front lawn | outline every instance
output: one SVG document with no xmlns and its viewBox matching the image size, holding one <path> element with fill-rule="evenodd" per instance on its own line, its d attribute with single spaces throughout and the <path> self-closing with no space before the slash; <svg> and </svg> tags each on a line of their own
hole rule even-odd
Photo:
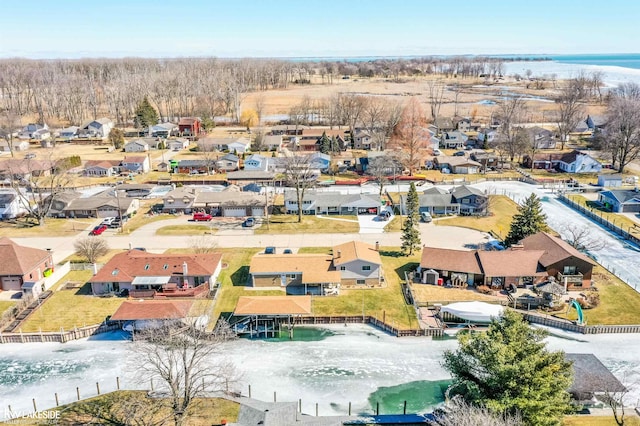
<svg viewBox="0 0 640 426">
<path fill-rule="evenodd" d="M 16 302 L 14 301 L 0 301 L 0 317 L 1 317 L 3 313 L 13 306 L 14 306 Z"/>
<path fill-rule="evenodd" d="M 95 297 L 91 295 L 91 288 L 87 281 L 92 277 L 92 270 L 73 271 L 63 277 L 56 286 L 62 287 L 67 281 L 76 282 L 83 286 L 79 288 L 67 289 L 60 289 L 56 291 L 36 310 L 31 315 L 21 326 L 22 332 L 52 331 L 57 332 L 62 328 L 66 331 L 74 328 L 101 323 L 108 316 L 113 314 L 125 299 L 115 297 L 107 298 Z"/>
<path fill-rule="evenodd" d="M 214 234 L 218 229 L 210 227 L 207 225 L 172 225 L 170 226 L 166 226 L 159 228 L 156 232 L 157 235 L 172 235 L 170 236 L 181 235 L 189 236 L 198 235 L 202 235 L 208 233 Z"/>
<path fill-rule="evenodd" d="M 256 228 L 254 234 L 283 234 L 306 233 L 325 233 L 329 232 L 336 233 L 355 233 L 359 232 L 359 225 L 357 220 L 353 217 L 347 219 L 341 216 L 320 217 L 305 215 L 302 216 L 302 222 L 298 223 L 297 215 L 274 215 L 269 217 L 269 225 L 263 222 L 260 227 Z"/>
<path fill-rule="evenodd" d="M 489 198 L 489 208 L 490 215 L 486 216 L 456 216 L 443 218 L 439 218 L 433 222 L 437 225 L 454 226 L 469 228 L 485 232 L 492 231 L 504 240 L 509 231 L 512 218 L 517 212 L 518 204 L 506 196 L 502 195 L 491 195 Z"/>
<path fill-rule="evenodd" d="M 89 226 L 98 219 L 67 219 L 47 218 L 44 225 L 39 226 L 30 219 L 21 218 L 16 220 L 6 221 L 0 221 L 0 237 L 26 237 L 41 236 L 45 235 L 49 237 L 66 236 L 72 236 L 86 230 Z"/>
<path fill-rule="evenodd" d="M 563 417 L 562 426 L 615 426 L 617 425 L 612 414 L 607 416 L 582 415 L 568 416 Z M 626 410 L 625 419 L 625 425 L 630 426 L 640 426 L 640 419 L 628 410 Z"/>
</svg>

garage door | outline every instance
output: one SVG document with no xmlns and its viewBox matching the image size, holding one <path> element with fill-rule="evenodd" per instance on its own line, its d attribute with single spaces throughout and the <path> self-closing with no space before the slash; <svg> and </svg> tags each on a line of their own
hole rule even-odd
<svg viewBox="0 0 640 426">
<path fill-rule="evenodd" d="M 20 277 L 2 277 L 2 289 L 5 291 L 21 291 L 21 281 Z"/>
<path fill-rule="evenodd" d="M 259 208 L 255 207 L 253 208 L 252 209 L 252 216 L 259 217 L 265 216 L 264 215 L 264 210 L 263 208 Z"/>
<path fill-rule="evenodd" d="M 223 216 L 228 217 L 241 217 L 246 216 L 246 208 L 242 207 L 244 208 L 224 208 L 224 211 Z"/>
<path fill-rule="evenodd" d="M 114 217 L 118 217 L 118 211 L 116 210 L 98 210 L 97 214 L 98 218 Z"/>
</svg>

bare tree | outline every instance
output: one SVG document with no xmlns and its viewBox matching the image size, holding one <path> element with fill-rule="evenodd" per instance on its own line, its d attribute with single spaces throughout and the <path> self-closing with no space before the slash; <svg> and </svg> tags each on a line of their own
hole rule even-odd
<svg viewBox="0 0 640 426">
<path fill-rule="evenodd" d="M 445 90 L 445 86 L 444 82 L 440 79 L 434 79 L 427 82 L 429 105 L 430 107 L 431 119 L 434 124 L 437 121 L 442 103 Z"/>
<path fill-rule="evenodd" d="M 526 109 L 523 96 L 514 96 L 499 104 L 497 114 L 500 124 L 498 135 L 499 142 L 503 145 L 512 163 L 521 150 L 520 124 L 524 117 Z"/>
<path fill-rule="evenodd" d="M 424 112 L 417 98 L 412 98 L 404 108 L 400 120 L 395 129 L 391 140 L 392 144 L 404 154 L 405 166 L 409 171 L 411 176 L 416 169 L 421 168 L 421 161 L 424 156 L 430 139 L 430 135 L 427 129 L 427 124 Z"/>
<path fill-rule="evenodd" d="M 637 381 L 635 383 L 623 385 L 623 390 L 617 392 L 611 391 L 606 391 L 602 397 L 603 401 L 610 407 L 615 421 L 618 426 L 623 426 L 626 424 L 625 415 L 625 400 L 637 385 Z M 626 403 L 630 403 L 627 400 Z"/>
<path fill-rule="evenodd" d="M 356 95 L 351 93 L 346 93 L 339 96 L 340 109 L 342 113 L 342 121 L 348 125 L 350 133 L 351 143 L 352 144 L 356 125 L 359 121 L 362 114 L 366 107 L 367 99 L 363 96 Z"/>
<path fill-rule="evenodd" d="M 212 366 L 212 360 L 215 355 L 220 354 L 224 338 L 219 334 L 209 334 L 192 325 L 170 320 L 160 327 L 142 331 L 136 338 L 134 350 L 145 361 L 137 364 L 137 370 L 141 381 L 148 384 L 151 379 L 158 386 L 158 390 L 168 394 L 168 404 L 173 415 L 173 421 L 176 426 L 182 425 L 194 408 L 195 399 L 213 392 L 225 390 L 229 383 L 237 379 L 234 367 L 231 363 L 218 361 Z"/>
<path fill-rule="evenodd" d="M 258 116 L 258 126 L 262 125 L 263 114 L 264 112 L 266 101 L 266 97 L 264 93 L 265 92 L 259 92 L 259 93 L 255 95 L 254 102 L 255 110 Z"/>
<path fill-rule="evenodd" d="M 212 235 L 203 235 L 201 236 L 194 236 L 189 239 L 189 248 L 195 253 L 202 254 L 211 253 L 215 252 L 217 248 L 217 244 Z"/>
<path fill-rule="evenodd" d="M 20 118 L 18 114 L 13 111 L 9 110 L 4 110 L 0 115 L 0 138 L 4 138 L 7 143 L 11 157 L 14 157 L 13 140 L 14 134 L 17 130 L 20 125 Z"/>
<path fill-rule="evenodd" d="M 447 402 L 444 408 L 435 412 L 435 420 L 428 422 L 432 426 L 524 426 L 525 424 L 522 419 L 518 414 L 512 415 L 505 413 L 496 413 L 485 407 L 472 405 L 458 395 Z"/>
<path fill-rule="evenodd" d="M 403 170 L 403 166 L 402 165 L 397 157 L 387 153 L 371 158 L 369 158 L 368 166 L 366 172 L 369 176 L 375 177 L 379 185 L 379 195 L 382 196 L 384 186 L 388 181 L 388 176 L 395 175 Z"/>
<path fill-rule="evenodd" d="M 575 248 L 581 251 L 595 251 L 603 249 L 607 247 L 607 241 L 594 237 L 590 228 L 576 223 L 569 222 L 561 223 L 560 231 L 564 236 L 566 241 Z"/>
<path fill-rule="evenodd" d="M 618 172 L 622 173 L 626 165 L 640 156 L 640 86 L 634 83 L 629 83 L 619 87 L 614 93 L 609 103 L 607 113 L 608 118 L 606 126 L 606 131 L 603 135 L 605 148 L 611 155 L 615 166 L 617 164 Z"/>
<path fill-rule="evenodd" d="M 311 157 L 308 155 L 291 155 L 280 159 L 287 185 L 294 188 L 296 192 L 298 223 L 302 222 L 303 199 L 306 190 L 314 187 L 318 176 L 316 171 L 312 166 Z"/>
<path fill-rule="evenodd" d="M 87 262 L 92 264 L 96 263 L 98 258 L 107 254 L 109 250 L 108 242 L 102 238 L 90 236 L 79 239 L 74 242 L 74 247 L 78 255 L 85 258 Z"/>
<path fill-rule="evenodd" d="M 555 100 L 558 105 L 558 112 L 557 121 L 558 131 L 561 143 L 561 149 L 564 150 L 565 144 L 568 141 L 570 133 L 574 131 L 579 122 L 584 118 L 584 108 L 582 104 L 583 99 L 582 95 L 582 91 L 575 80 L 569 80 L 565 86 L 561 89 L 560 93 Z"/>
</svg>

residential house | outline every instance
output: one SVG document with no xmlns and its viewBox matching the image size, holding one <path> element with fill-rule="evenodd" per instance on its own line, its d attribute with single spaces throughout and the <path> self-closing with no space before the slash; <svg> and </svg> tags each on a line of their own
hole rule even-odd
<svg viewBox="0 0 640 426">
<path fill-rule="evenodd" d="M 30 282 L 40 283 L 45 276 L 52 272 L 54 265 L 51 251 L 21 246 L 17 244 L 8 238 L 2 237 L 0 240 L 0 269 L 0 290 L 5 291 L 22 291 L 23 284 Z"/>
<path fill-rule="evenodd" d="M 270 161 L 271 157 L 265 157 L 261 155 L 257 154 L 253 154 L 245 158 L 244 163 L 244 171 L 267 171 L 275 169 L 275 165 Z"/>
<path fill-rule="evenodd" d="M 196 137 L 200 134 L 202 130 L 201 126 L 202 126 L 201 122 L 198 118 L 190 117 L 180 118 L 178 125 L 178 130 L 180 135 L 188 137 Z"/>
<path fill-rule="evenodd" d="M 154 137 L 166 138 L 177 135 L 179 132 L 179 127 L 177 124 L 166 122 L 168 123 L 161 123 L 149 126 L 148 132 L 149 136 Z"/>
<path fill-rule="evenodd" d="M 101 138 L 103 139 L 108 137 L 111 130 L 114 126 L 114 123 L 110 119 L 106 118 L 101 118 L 96 120 L 90 121 L 82 125 L 79 133 L 81 137 L 92 138 Z"/>
<path fill-rule="evenodd" d="M 163 207 L 162 211 L 166 213 L 173 213 L 182 212 L 189 213 L 193 210 L 193 206 L 196 196 L 196 190 L 192 187 L 178 187 L 167 193 L 163 198 Z"/>
<path fill-rule="evenodd" d="M 490 144 L 494 142 L 498 136 L 498 134 L 497 130 L 489 128 L 487 128 L 479 131 L 477 135 L 477 139 L 481 144 L 485 143 Z"/>
<path fill-rule="evenodd" d="M 51 134 L 47 125 L 43 124 L 30 123 L 19 131 L 18 136 L 19 139 L 28 139 L 42 140 L 51 137 Z"/>
<path fill-rule="evenodd" d="M 438 133 L 448 132 L 456 130 L 456 124 L 452 118 L 448 117 L 438 117 L 434 122 L 434 126 L 438 129 Z"/>
<path fill-rule="evenodd" d="M 556 149 L 556 141 L 554 133 L 551 131 L 538 126 L 535 126 L 530 128 L 524 129 L 529 138 L 531 144 L 535 144 L 536 149 Z"/>
<path fill-rule="evenodd" d="M 128 153 L 133 152 L 145 152 L 149 151 L 149 145 L 145 140 L 141 139 L 138 139 L 127 142 L 124 146 L 124 151 Z"/>
<path fill-rule="evenodd" d="M 16 139 L 12 140 L 10 146 L 10 142 L 4 139 L 0 139 L 0 152 L 10 153 L 11 151 L 16 152 L 20 152 L 28 150 L 30 146 L 29 142 L 26 140 L 22 140 Z"/>
<path fill-rule="evenodd" d="M 631 190 L 606 190 L 598 193 L 598 202 L 606 208 L 617 213 L 640 213 L 640 192 L 637 187 Z"/>
<path fill-rule="evenodd" d="M 71 202 L 71 201 L 81 197 L 83 195 L 79 192 L 75 191 L 66 191 L 55 194 L 53 200 L 47 198 L 47 202 L 51 200 L 51 204 L 48 212 L 48 216 L 50 217 L 63 218 L 67 216 L 64 210 Z"/>
<path fill-rule="evenodd" d="M 230 153 L 223 156 L 215 161 L 215 167 L 218 172 L 222 173 L 226 173 L 226 172 L 238 170 L 240 161 L 236 155 Z"/>
<path fill-rule="evenodd" d="M 478 174 L 482 169 L 482 164 L 476 161 L 470 159 L 464 156 L 436 156 L 433 160 L 435 167 L 439 169 L 444 173 L 465 174 Z"/>
<path fill-rule="evenodd" d="M 496 170 L 500 164 L 500 157 L 494 153 L 487 152 L 482 150 L 475 151 L 471 151 L 470 159 L 482 165 L 480 169 L 482 171 Z"/>
<path fill-rule="evenodd" d="M 462 215 L 483 215 L 487 213 L 488 197 L 484 192 L 474 187 L 462 185 L 461 186 L 455 187 L 451 190 L 452 201 L 459 205 L 459 213 Z"/>
<path fill-rule="evenodd" d="M 571 362 L 573 371 L 572 378 L 572 383 L 567 390 L 576 406 L 581 406 L 588 407 L 594 403 L 601 404 L 601 400 L 607 400 L 613 395 L 623 395 L 629 391 L 594 354 L 566 353 L 564 356 L 567 361 Z"/>
<path fill-rule="evenodd" d="M 115 186 L 112 191 L 117 191 L 127 197 L 136 198 L 148 198 L 152 194 L 154 190 L 157 186 L 154 184 L 145 184 L 126 183 Z"/>
<path fill-rule="evenodd" d="M 323 173 L 328 172 L 331 164 L 331 156 L 327 154 L 317 152 L 310 155 L 309 158 L 310 164 L 310 168 L 316 169 Z"/>
<path fill-rule="evenodd" d="M 253 170 L 241 170 L 235 171 L 227 172 L 227 181 L 231 184 L 239 184 L 237 185 L 245 184 L 269 183 L 273 182 L 276 176 L 275 172 L 271 171 Z"/>
<path fill-rule="evenodd" d="M 126 289 L 133 298 L 162 296 L 167 297 L 187 297 L 204 296 L 208 293 L 210 284 L 216 282 L 222 267 L 221 260 L 222 256 L 218 253 L 196 254 L 155 254 L 139 250 L 131 250 L 117 254 L 94 275 L 89 281 L 94 295 L 117 293 Z"/>
<path fill-rule="evenodd" d="M 55 163 L 49 160 L 23 159 L 12 158 L 0 162 L 0 175 L 5 179 L 12 179 L 16 180 L 29 179 L 33 177 L 47 176 L 55 166 Z"/>
<path fill-rule="evenodd" d="M 532 284 L 543 281 L 547 274 L 539 262 L 544 251 L 534 250 L 511 249 L 500 251 L 482 251 L 474 250 L 470 251 L 423 247 L 419 271 L 421 282 L 428 284 L 437 284 L 439 279 L 448 285 L 464 287 L 469 286 L 486 285 L 495 288 L 507 288 L 513 285 L 520 286 Z"/>
<path fill-rule="evenodd" d="M 322 214 L 351 215 L 375 215 L 379 214 L 381 207 L 381 200 L 376 196 L 364 194 L 345 194 L 330 192 L 326 192 L 306 191 L 302 200 L 302 205 L 303 214 L 322 215 Z M 295 191 L 285 191 L 285 210 L 290 214 L 295 214 L 298 210 L 298 204 Z"/>
<path fill-rule="evenodd" d="M 0 220 L 13 219 L 17 217 L 21 216 L 27 213 L 27 212 L 23 205 L 22 205 L 17 193 L 14 188 L 0 188 Z"/>
<path fill-rule="evenodd" d="M 347 146 L 347 138 L 345 130 L 321 128 L 311 128 L 307 129 L 304 129 L 296 144 L 297 148 L 302 151 L 318 151 L 321 149 L 320 140 L 324 134 L 329 138 L 336 141 L 341 150 Z"/>
<path fill-rule="evenodd" d="M 592 284 L 592 271 L 596 263 L 572 246 L 560 238 L 556 237 L 544 232 L 540 232 L 523 239 L 520 243 L 525 250 L 539 250 L 544 252 L 539 261 L 545 269 L 548 275 L 554 277 L 560 285 L 564 285 L 565 290 L 571 290 L 577 288 L 590 288 Z"/>
<path fill-rule="evenodd" d="M 70 201 L 62 211 L 65 217 L 72 218 L 90 218 L 121 217 L 131 217 L 139 208 L 139 201 L 134 198 L 129 198 L 122 196 L 118 196 L 102 193 L 84 198 L 76 198 Z"/>
<path fill-rule="evenodd" d="M 370 150 L 376 148 L 374 140 L 372 136 L 369 132 L 362 130 L 357 130 L 354 135 L 353 140 L 353 149 Z"/>
<path fill-rule="evenodd" d="M 353 241 L 334 246 L 332 251 L 334 268 L 340 272 L 342 287 L 351 287 L 359 286 L 378 287 L 382 285 L 384 281 L 382 266 L 382 262 L 377 245 L 375 246 L 359 241 Z"/>
<path fill-rule="evenodd" d="M 198 141 L 198 147 L 199 151 L 206 152 L 216 151 L 240 154 L 250 150 L 250 140 L 247 138 L 241 137 L 239 138 L 205 138 Z"/>
<path fill-rule="evenodd" d="M 623 176 L 620 174 L 605 174 L 603 175 L 598 175 L 598 186 L 606 188 L 610 188 L 621 187 L 623 184 Z"/>
<path fill-rule="evenodd" d="M 125 156 L 123 160 L 121 161 L 120 166 L 122 172 L 126 171 L 134 173 L 146 173 L 150 171 L 149 157 L 145 155 L 140 156 Z"/>
<path fill-rule="evenodd" d="M 230 217 L 245 217 L 249 216 L 258 217 L 262 217 L 266 215 L 267 203 L 265 196 L 254 192 L 245 192 L 241 191 L 235 185 L 231 185 L 224 190 L 219 192 L 207 191 L 196 191 L 193 207 L 198 210 L 203 210 L 215 216 Z"/>
<path fill-rule="evenodd" d="M 272 135 L 267 135 L 263 136 L 262 140 L 262 144 L 266 150 L 280 152 L 283 146 L 283 142 L 282 135 L 276 134 Z"/>
<path fill-rule="evenodd" d="M 261 288 L 265 287 L 285 290 L 286 294 L 297 295 L 315 295 L 336 294 L 338 288 L 341 281 L 341 273 L 334 268 L 332 255 L 312 254 L 257 254 L 251 260 L 249 270 L 249 283 L 252 287 Z"/>
<path fill-rule="evenodd" d="M 588 127 L 592 132 L 596 132 L 601 131 L 606 127 L 607 121 L 606 117 L 602 115 L 588 115 L 585 121 Z"/>
<path fill-rule="evenodd" d="M 469 118 L 464 118 L 459 118 L 454 120 L 456 125 L 456 130 L 464 133 L 473 132 L 478 132 L 482 125 L 478 122 L 474 122 Z"/>
<path fill-rule="evenodd" d="M 487 213 L 488 203 L 488 197 L 482 191 L 470 186 L 462 185 L 453 188 L 448 191 L 444 189 L 436 187 L 429 188 L 419 195 L 419 213 L 425 212 L 429 213 L 433 216 L 440 215 L 460 214 L 465 215 L 483 215 Z M 406 197 L 404 194 L 401 198 L 401 206 L 403 211 L 406 211 Z"/>
<path fill-rule="evenodd" d="M 80 129 L 78 126 L 72 126 L 65 128 L 61 129 L 58 133 L 58 137 L 63 140 L 66 141 L 70 141 L 78 137 Z"/>
<path fill-rule="evenodd" d="M 189 148 L 190 142 L 186 139 L 179 138 L 177 139 L 166 140 L 166 149 L 168 149 L 172 151 L 180 151 Z"/>
<path fill-rule="evenodd" d="M 105 177 L 110 177 L 118 174 L 120 170 L 120 161 L 114 160 L 86 160 L 84 167 L 84 173 L 86 176 Z"/>
<path fill-rule="evenodd" d="M 440 147 L 447 149 L 463 149 L 465 144 L 469 138 L 467 135 L 459 131 L 449 131 L 447 132 L 443 132 L 442 137 L 440 144 Z"/>
<path fill-rule="evenodd" d="M 214 160 L 179 160 L 175 168 L 175 173 L 187 174 L 191 174 L 195 173 L 202 174 L 208 174 L 213 168 L 214 164 Z"/>
<path fill-rule="evenodd" d="M 523 156 L 523 165 L 528 168 L 540 169 L 550 170 L 554 169 L 562 172 L 571 173 L 599 173 L 603 168 L 601 163 L 589 155 L 576 150 L 564 153 L 554 153 L 550 154 L 544 153 L 535 154 L 533 158 L 529 155 Z"/>
<path fill-rule="evenodd" d="M 277 125 L 272 127 L 270 131 L 271 135 L 276 135 L 297 136 L 302 135 L 303 130 L 309 129 L 309 126 L 299 125 Z"/>
</svg>

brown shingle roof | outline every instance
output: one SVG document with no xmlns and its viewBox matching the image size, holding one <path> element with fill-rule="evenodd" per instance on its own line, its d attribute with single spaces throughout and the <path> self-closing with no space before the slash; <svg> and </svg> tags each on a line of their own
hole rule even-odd
<svg viewBox="0 0 640 426">
<path fill-rule="evenodd" d="M 125 282 L 130 281 L 137 276 L 163 276 L 178 275 L 183 276 L 183 262 L 187 264 L 188 276 L 212 276 L 221 261 L 221 254 L 216 253 L 200 254 L 154 254 L 139 250 L 131 250 L 116 255 L 93 277 L 88 281 L 93 282 L 109 282 L 116 281 Z"/>
<path fill-rule="evenodd" d="M 238 301 L 233 315 L 290 315 L 294 314 L 301 315 L 311 315 L 311 296 L 241 296 Z"/>
<path fill-rule="evenodd" d="M 339 283 L 341 280 L 340 272 L 334 269 L 332 263 L 332 256 L 328 255 L 310 254 L 298 254 L 276 255 L 257 254 L 251 260 L 249 273 L 254 274 L 285 274 L 302 273 L 302 284 L 329 283 Z"/>
<path fill-rule="evenodd" d="M 333 247 L 333 261 L 335 266 L 337 266 L 357 260 L 361 260 L 379 265 L 383 264 L 382 263 L 380 255 L 378 251 L 376 251 L 375 246 L 359 241 L 352 241 Z M 339 252 L 341 257 L 337 257 Z"/>
<path fill-rule="evenodd" d="M 592 354 L 573 354 L 567 353 L 565 356 L 566 360 L 573 362 L 573 382 L 568 391 L 571 393 L 593 393 L 616 392 L 624 392 L 626 388 L 607 368 L 599 359 Z"/>
<path fill-rule="evenodd" d="M 20 246 L 8 238 L 2 237 L 0 240 L 0 276 L 15 275 L 24 275 L 32 271 L 41 263 L 45 260 L 51 258 L 51 254 L 47 251 L 28 247 Z"/>
<path fill-rule="evenodd" d="M 148 158 L 145 156 L 125 156 L 123 160 L 122 159 L 122 163 L 142 163 Z"/>
<path fill-rule="evenodd" d="M 478 256 L 485 276 L 490 277 L 511 277 L 534 276 L 542 276 L 547 274 L 539 266 L 539 261 L 544 252 L 539 250 L 505 250 L 503 251 L 479 251 Z"/>
<path fill-rule="evenodd" d="M 185 318 L 188 314 L 194 301 L 163 301 L 141 300 L 135 301 L 124 301 L 111 317 L 111 320 L 119 321 L 140 320 L 169 319 L 178 319 Z"/>
<path fill-rule="evenodd" d="M 540 263 L 545 267 L 547 267 L 570 257 L 574 257 L 589 263 L 595 266 L 595 262 L 566 242 L 561 239 L 544 232 L 540 232 L 529 236 L 522 240 L 521 243 L 526 250 L 543 250 L 544 253 L 540 259 Z"/>
<path fill-rule="evenodd" d="M 477 256 L 475 251 L 456 250 L 439 248 L 423 247 L 422 256 L 420 264 L 421 268 L 471 273 L 478 274 L 482 274 L 482 270 Z"/>
</svg>

